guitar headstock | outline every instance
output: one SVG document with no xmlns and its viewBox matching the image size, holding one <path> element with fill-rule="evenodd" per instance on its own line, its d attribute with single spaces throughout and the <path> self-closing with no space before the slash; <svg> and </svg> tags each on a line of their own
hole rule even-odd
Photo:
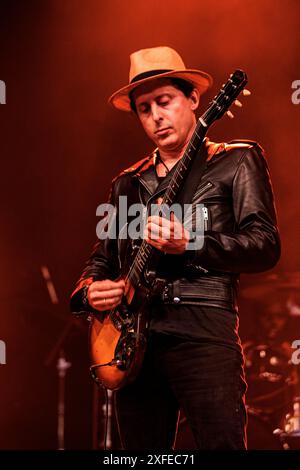
<svg viewBox="0 0 300 470">
<path fill-rule="evenodd" d="M 234 100 L 233 104 L 238 107 L 242 107 L 243 106 L 242 102 L 237 99 L 235 100 Z M 248 96 L 252 94 L 251 93 L 249 90 L 243 88 L 242 93 L 244 96 Z M 234 114 L 228 109 L 226 112 L 226 115 L 230 118 L 234 118 Z"/>
<path fill-rule="evenodd" d="M 205 114 L 200 118 L 205 122 L 208 127 L 216 120 L 221 118 L 226 112 L 230 118 L 234 117 L 229 108 L 234 102 L 236 106 L 241 107 L 242 104 L 237 98 L 242 91 L 244 96 L 250 95 L 250 91 L 244 89 L 248 81 L 247 76 L 245 72 L 241 70 L 236 70 L 230 77 L 226 83 L 222 87 L 218 94 L 214 98 Z"/>
</svg>

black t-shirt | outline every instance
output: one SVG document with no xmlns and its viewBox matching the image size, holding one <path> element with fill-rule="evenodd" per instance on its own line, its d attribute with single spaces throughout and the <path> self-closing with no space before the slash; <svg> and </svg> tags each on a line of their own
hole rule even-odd
<svg viewBox="0 0 300 470">
<path fill-rule="evenodd" d="M 166 304 L 160 300 L 156 300 L 152 302 L 150 309 L 151 317 L 149 331 L 159 333 L 169 334 L 188 339 L 206 342 L 211 342 L 231 348 L 241 352 L 241 343 L 238 332 L 239 322 L 238 316 L 235 312 L 221 308 L 191 304 Z"/>
</svg>

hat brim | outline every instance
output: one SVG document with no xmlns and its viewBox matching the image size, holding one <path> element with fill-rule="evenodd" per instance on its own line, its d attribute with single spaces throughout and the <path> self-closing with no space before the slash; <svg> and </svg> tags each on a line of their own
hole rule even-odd
<svg viewBox="0 0 300 470">
<path fill-rule="evenodd" d="M 136 88 L 142 84 L 150 81 L 156 79 L 160 78 L 169 77 L 180 78 L 190 82 L 198 89 L 200 95 L 206 92 L 212 85 L 213 81 L 212 77 L 208 74 L 199 70 L 189 69 L 179 70 L 167 72 L 160 74 L 151 76 L 140 80 L 126 86 L 117 91 L 111 95 L 108 101 L 112 106 L 120 110 L 130 112 L 131 110 L 129 94 L 132 90 Z"/>
</svg>

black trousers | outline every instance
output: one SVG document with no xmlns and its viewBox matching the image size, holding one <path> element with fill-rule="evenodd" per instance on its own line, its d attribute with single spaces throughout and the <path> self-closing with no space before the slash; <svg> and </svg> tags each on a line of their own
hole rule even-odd
<svg viewBox="0 0 300 470">
<path fill-rule="evenodd" d="M 243 372 L 243 358 L 237 350 L 220 345 L 198 341 L 192 341 L 164 334 L 155 333 L 150 336 L 143 366 L 138 378 L 132 383 L 115 393 L 115 410 L 118 421 L 121 442 L 125 450 L 153 450 L 172 449 L 175 441 L 179 409 L 183 410 L 191 429 L 198 449 L 204 450 L 221 449 L 246 449 L 245 433 L 246 417 L 244 398 L 246 387 Z"/>
</svg>

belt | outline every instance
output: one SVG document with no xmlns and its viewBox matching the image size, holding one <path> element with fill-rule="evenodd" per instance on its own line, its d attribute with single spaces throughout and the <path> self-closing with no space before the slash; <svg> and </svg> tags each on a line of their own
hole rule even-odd
<svg viewBox="0 0 300 470">
<path fill-rule="evenodd" d="M 182 303 L 203 303 L 231 309 L 235 307 L 236 301 L 234 291 L 231 280 L 218 277 L 208 276 L 204 276 L 194 280 L 194 282 L 186 280 L 179 280 L 169 281 L 165 279 L 157 279 L 155 285 L 154 294 L 157 296 L 165 303 L 177 304 Z"/>
</svg>

